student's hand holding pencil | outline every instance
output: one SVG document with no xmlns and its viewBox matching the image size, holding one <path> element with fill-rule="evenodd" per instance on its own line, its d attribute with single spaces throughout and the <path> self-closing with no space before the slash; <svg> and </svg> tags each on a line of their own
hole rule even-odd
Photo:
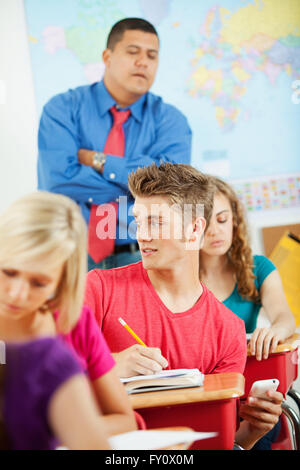
<svg viewBox="0 0 300 470">
<path fill-rule="evenodd" d="M 162 356 L 159 348 L 152 348 L 143 346 L 136 344 L 118 353 L 114 353 L 113 355 L 116 362 L 116 372 L 119 377 L 125 378 L 141 374 L 142 375 L 148 375 L 160 371 L 168 366 L 167 360 Z"/>
</svg>

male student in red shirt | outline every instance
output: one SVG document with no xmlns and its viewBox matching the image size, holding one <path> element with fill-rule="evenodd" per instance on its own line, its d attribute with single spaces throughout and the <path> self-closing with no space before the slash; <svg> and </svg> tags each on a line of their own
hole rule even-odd
<svg viewBox="0 0 300 470">
<path fill-rule="evenodd" d="M 213 197 L 209 179 L 189 165 L 164 163 L 158 167 L 154 165 L 136 170 L 129 178 L 129 188 L 135 200 L 133 211 L 137 226 L 137 237 L 142 257 L 142 262 L 106 271 L 94 270 L 89 273 L 87 278 L 86 303 L 92 308 L 117 363 L 117 371 L 120 377 L 127 377 L 139 374 L 149 374 L 164 368 L 199 368 L 204 374 L 230 372 L 243 373 L 246 361 L 246 339 L 244 322 L 223 305 L 199 280 L 199 250 L 202 245 L 205 228 L 211 217 Z M 241 416 L 244 420 L 237 432 L 237 441 L 245 448 L 251 448 L 260 437 L 270 430 L 278 420 L 281 410 L 282 395 L 277 392 L 270 393 L 270 401 L 258 399 L 241 406 Z M 148 347 L 138 345 L 119 322 L 118 317 L 123 318 Z"/>
</svg>

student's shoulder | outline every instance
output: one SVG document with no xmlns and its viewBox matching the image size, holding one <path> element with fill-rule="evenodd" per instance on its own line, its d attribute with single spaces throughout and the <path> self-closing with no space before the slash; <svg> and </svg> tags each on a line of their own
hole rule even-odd
<svg viewBox="0 0 300 470">
<path fill-rule="evenodd" d="M 18 345 L 13 345 L 8 349 L 10 362 L 13 368 L 14 361 L 25 370 L 27 368 L 38 370 L 53 369 L 60 366 L 65 363 L 70 364 L 76 363 L 69 349 L 59 337 L 43 337 Z"/>
<path fill-rule="evenodd" d="M 84 304 L 81 310 L 80 316 L 76 324 L 71 332 L 76 334 L 80 333 L 81 335 L 83 331 L 84 334 L 91 332 L 97 324 L 96 322 L 94 313 L 88 305 Z"/>
<path fill-rule="evenodd" d="M 263 265 L 270 265 L 274 266 L 274 265 L 271 260 L 267 257 L 263 255 L 259 255 L 255 254 L 253 256 L 253 261 L 254 267 L 255 267 Z"/>
<path fill-rule="evenodd" d="M 87 360 L 88 364 L 92 364 L 90 368 L 94 369 L 93 365 L 95 361 L 95 356 L 100 357 L 99 361 L 104 361 L 104 357 L 112 364 L 109 351 L 105 340 L 101 330 L 98 324 L 94 312 L 85 304 L 82 309 L 80 317 L 75 327 L 71 332 L 72 343 L 77 351 Z M 96 368 L 103 367 L 103 363 L 95 365 Z"/>
<path fill-rule="evenodd" d="M 226 306 L 222 302 L 218 300 L 210 290 L 203 286 L 203 291 L 206 296 L 206 307 L 209 311 L 209 312 L 214 318 L 217 324 L 225 325 L 230 323 L 236 325 L 244 330 L 244 321 L 235 314 Z"/>
<path fill-rule="evenodd" d="M 253 258 L 253 272 L 256 277 L 258 282 L 261 284 L 268 274 L 269 274 L 273 271 L 276 270 L 276 266 L 274 264 L 270 259 L 265 256 L 261 255 L 254 255 Z"/>
<path fill-rule="evenodd" d="M 44 337 L 38 338 L 33 340 L 22 343 L 11 343 L 13 344 L 8 343 L 7 350 L 14 356 L 22 356 L 22 355 L 26 356 L 38 354 L 45 354 L 51 350 L 55 350 L 56 346 L 60 347 L 61 342 L 58 337 Z"/>
<path fill-rule="evenodd" d="M 91 270 L 87 275 L 87 281 L 89 284 L 105 283 L 115 282 L 122 283 L 126 282 L 129 280 L 138 278 L 142 276 L 142 262 L 140 261 L 133 264 L 111 269 L 106 270 L 96 269 Z"/>
</svg>

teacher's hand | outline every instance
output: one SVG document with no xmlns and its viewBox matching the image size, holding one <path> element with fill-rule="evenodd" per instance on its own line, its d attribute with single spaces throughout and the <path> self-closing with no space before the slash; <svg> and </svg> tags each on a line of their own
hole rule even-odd
<svg viewBox="0 0 300 470">
<path fill-rule="evenodd" d="M 80 163 L 87 166 L 93 167 L 93 157 L 95 153 L 95 151 L 81 148 L 81 149 L 78 150 L 78 155 L 77 153 L 79 163 Z"/>
</svg>

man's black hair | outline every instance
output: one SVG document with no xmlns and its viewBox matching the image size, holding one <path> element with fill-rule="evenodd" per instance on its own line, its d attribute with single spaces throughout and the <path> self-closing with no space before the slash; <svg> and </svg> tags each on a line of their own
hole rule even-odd
<svg viewBox="0 0 300 470">
<path fill-rule="evenodd" d="M 107 43 L 106 47 L 113 50 L 115 46 L 118 42 L 122 40 L 123 35 L 125 31 L 130 30 L 138 30 L 143 31 L 147 33 L 155 34 L 159 38 L 156 30 L 153 25 L 146 20 L 139 18 L 126 18 L 121 20 L 114 24 L 109 34 L 107 39 Z"/>
</svg>

